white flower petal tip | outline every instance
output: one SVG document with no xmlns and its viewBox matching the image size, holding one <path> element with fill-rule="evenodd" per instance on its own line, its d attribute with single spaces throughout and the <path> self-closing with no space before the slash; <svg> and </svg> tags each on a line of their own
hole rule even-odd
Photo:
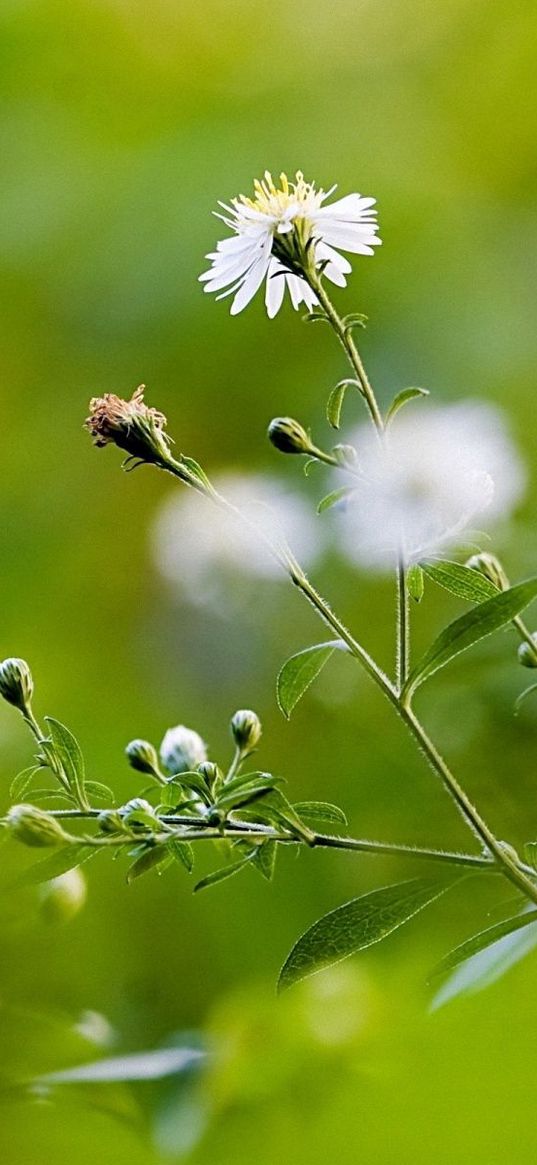
<svg viewBox="0 0 537 1165">
<path fill-rule="evenodd" d="M 303 305 L 310 311 L 317 303 L 317 297 L 302 273 L 313 255 L 313 266 L 338 287 L 346 287 L 346 277 L 352 270 L 350 262 L 340 254 L 340 250 L 359 255 L 373 255 L 375 247 L 381 244 L 376 218 L 375 199 L 354 193 L 345 196 L 328 205 L 323 205 L 336 188 L 324 191 L 305 181 L 299 170 L 293 182 L 281 173 L 278 186 L 267 171 L 261 181 L 255 180 L 253 197 L 240 196 L 232 199 L 230 205 L 219 203 L 225 214 L 214 212 L 234 234 L 217 243 L 216 249 L 206 256 L 212 266 L 199 277 L 206 292 L 220 292 L 219 298 L 233 296 L 230 313 L 238 315 L 254 297 L 262 284 L 266 282 L 265 305 L 269 318 L 274 318 L 281 306 L 287 290 L 295 311 Z"/>
<path fill-rule="evenodd" d="M 391 427 L 387 446 L 381 447 L 369 427 L 362 427 L 349 437 L 357 452 L 360 475 L 352 500 L 333 509 L 342 554 L 359 566 L 381 571 L 392 570 L 395 559 L 402 554 L 408 565 L 435 556 L 447 557 L 453 548 L 470 544 L 476 529 L 488 528 L 499 520 L 507 517 L 523 493 L 527 476 L 506 429 L 502 413 L 495 406 L 475 401 L 460 404 L 410 409 L 396 418 Z"/>
</svg>

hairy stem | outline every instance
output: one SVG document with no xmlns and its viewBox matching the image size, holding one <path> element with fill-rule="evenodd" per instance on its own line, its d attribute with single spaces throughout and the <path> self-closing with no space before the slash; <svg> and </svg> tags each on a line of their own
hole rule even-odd
<svg viewBox="0 0 537 1165">
<path fill-rule="evenodd" d="M 404 560 L 400 558 L 397 565 L 397 638 L 396 661 L 396 680 L 398 692 L 402 691 L 409 674 L 410 650 L 410 623 L 409 600 L 406 575 L 406 570 Z"/>
</svg>

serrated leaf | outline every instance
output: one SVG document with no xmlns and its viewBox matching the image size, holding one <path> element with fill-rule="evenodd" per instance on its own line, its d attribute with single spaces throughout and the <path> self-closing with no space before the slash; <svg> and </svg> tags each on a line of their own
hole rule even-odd
<svg viewBox="0 0 537 1165">
<path fill-rule="evenodd" d="M 127 883 L 130 884 L 139 877 L 153 870 L 157 870 L 163 866 L 171 864 L 172 857 L 167 851 L 168 847 L 163 845 L 158 845 L 153 847 L 145 849 L 129 868 L 126 877 Z"/>
<path fill-rule="evenodd" d="M 17 881 L 17 885 L 34 885 L 55 878 L 84 863 L 98 852 L 98 848 L 79 842 L 60 847 L 52 854 L 27 870 Z"/>
<path fill-rule="evenodd" d="M 321 500 L 317 507 L 317 513 L 320 514 L 333 506 L 343 499 L 356 493 L 356 487 L 348 486 L 343 486 L 332 491 Z"/>
<path fill-rule="evenodd" d="M 430 563 L 426 562 L 421 563 L 422 569 L 426 575 L 439 585 L 457 597 L 469 602 L 479 603 L 483 602 L 499 593 L 498 588 L 487 578 L 478 571 L 462 564 L 448 560 L 444 560 Z"/>
<path fill-rule="evenodd" d="M 269 838 L 268 840 L 256 845 L 252 861 L 254 866 L 258 869 L 264 878 L 269 881 L 273 878 L 277 853 L 277 843 Z"/>
<path fill-rule="evenodd" d="M 320 919 L 301 936 L 291 951 L 281 971 L 278 984 L 279 991 L 382 940 L 446 891 L 452 883 L 418 878 L 372 891 L 337 908 Z"/>
<path fill-rule="evenodd" d="M 347 825 L 347 819 L 345 814 L 342 809 L 335 805 L 324 801 L 304 801 L 302 802 L 294 803 L 294 808 L 299 816 L 308 818 L 329 821 L 344 825 Z"/>
<path fill-rule="evenodd" d="M 110 801 L 113 803 L 115 799 L 113 791 L 106 785 L 101 782 L 91 780 L 85 782 L 85 791 L 99 800 L 106 801 Z"/>
<path fill-rule="evenodd" d="M 408 402 L 419 397 L 429 396 L 429 390 L 417 387 L 412 387 L 404 389 L 397 393 L 387 411 L 385 419 L 385 425 L 388 426 L 402 406 Z"/>
<path fill-rule="evenodd" d="M 346 651 L 347 647 L 343 640 L 333 640 L 327 642 L 311 646 L 289 658 L 281 669 L 277 678 L 277 700 L 281 711 L 288 719 L 296 705 L 336 649 Z"/>
<path fill-rule="evenodd" d="M 172 857 L 190 873 L 194 865 L 194 850 L 190 843 L 175 838 L 167 843 L 167 848 Z"/>
<path fill-rule="evenodd" d="M 15 802 L 21 800 L 31 785 L 34 777 L 41 769 L 41 765 L 33 765 L 18 773 L 12 781 L 9 788 L 9 795 L 11 800 Z"/>
<path fill-rule="evenodd" d="M 194 888 L 194 893 L 207 888 L 235 875 L 243 868 L 250 863 L 255 855 L 255 851 L 251 851 L 244 857 L 240 859 L 214 871 L 199 881 Z"/>
<path fill-rule="evenodd" d="M 337 383 L 330 393 L 326 408 L 326 413 L 327 419 L 332 428 L 339 431 L 343 401 L 348 387 L 352 385 L 360 390 L 360 386 L 357 380 L 352 378 L 345 378 Z"/>
<path fill-rule="evenodd" d="M 527 607 L 537 596 L 537 578 L 533 578 L 514 586 L 505 591 L 496 593 L 493 597 L 479 604 L 445 628 L 419 662 L 406 683 L 403 695 L 407 698 L 425 681 L 459 654 L 490 634 L 509 623 Z"/>
<path fill-rule="evenodd" d="M 85 775 L 84 759 L 77 740 L 67 727 L 52 717 L 44 717 L 50 733 L 51 742 L 55 758 L 59 763 L 67 781 L 69 788 L 78 801 L 83 804 L 85 803 L 84 789 Z"/>
<path fill-rule="evenodd" d="M 408 569 L 406 578 L 406 582 L 408 593 L 415 603 L 420 603 L 423 597 L 424 591 L 424 583 L 423 570 L 419 564 L 413 564 Z"/>
</svg>

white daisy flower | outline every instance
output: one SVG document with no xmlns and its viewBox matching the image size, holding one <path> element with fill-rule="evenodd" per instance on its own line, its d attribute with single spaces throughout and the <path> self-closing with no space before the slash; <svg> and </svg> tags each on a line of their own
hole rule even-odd
<svg viewBox="0 0 537 1165">
<path fill-rule="evenodd" d="M 280 188 L 276 186 L 269 172 L 265 172 L 264 181 L 254 181 L 254 199 L 241 195 L 228 205 L 220 203 L 225 213 L 216 215 L 234 232 L 233 236 L 218 243 L 216 251 L 205 256 L 211 261 L 211 268 L 200 276 L 207 292 L 220 292 L 217 298 L 234 295 L 230 314 L 238 314 L 250 301 L 266 279 L 265 301 L 268 317 L 274 318 L 281 306 L 287 286 L 295 311 L 303 303 L 309 311 L 317 304 L 318 299 L 303 274 L 312 265 L 338 286 L 346 287 L 346 277 L 352 270 L 350 262 L 339 253 L 340 249 L 356 254 L 371 255 L 381 242 L 377 235 L 375 199 L 352 193 L 326 206 L 322 205 L 337 187 L 325 192 L 306 182 L 299 170 L 295 182 L 290 182 L 285 174 L 280 175 Z"/>
<path fill-rule="evenodd" d="M 392 570 L 395 557 L 401 554 L 407 564 L 444 553 L 479 529 L 507 514 L 521 495 L 525 482 L 525 471 L 505 429 L 502 414 L 492 406 L 477 401 L 432 408 L 426 405 L 398 416 L 389 431 L 386 441 L 382 445 L 369 426 L 361 426 L 350 438 L 357 452 L 360 477 L 350 498 L 337 508 L 338 532 L 343 553 L 359 565 Z"/>
</svg>

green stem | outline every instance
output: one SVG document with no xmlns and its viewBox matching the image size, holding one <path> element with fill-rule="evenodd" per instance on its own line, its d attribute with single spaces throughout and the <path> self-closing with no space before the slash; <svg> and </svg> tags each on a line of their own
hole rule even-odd
<svg viewBox="0 0 537 1165">
<path fill-rule="evenodd" d="M 409 600 L 405 564 L 402 558 L 397 563 L 397 643 L 396 666 L 397 686 L 399 693 L 403 689 L 409 674 L 410 650 L 410 623 Z"/>
<path fill-rule="evenodd" d="M 378 432 L 382 433 L 384 429 L 384 424 L 381 412 L 357 347 L 352 336 L 351 330 L 346 327 L 327 294 L 320 275 L 315 271 L 311 271 L 308 275 L 308 280 L 331 324 L 342 346 L 361 387 L 361 391 L 367 404 L 373 422 Z"/>
</svg>

